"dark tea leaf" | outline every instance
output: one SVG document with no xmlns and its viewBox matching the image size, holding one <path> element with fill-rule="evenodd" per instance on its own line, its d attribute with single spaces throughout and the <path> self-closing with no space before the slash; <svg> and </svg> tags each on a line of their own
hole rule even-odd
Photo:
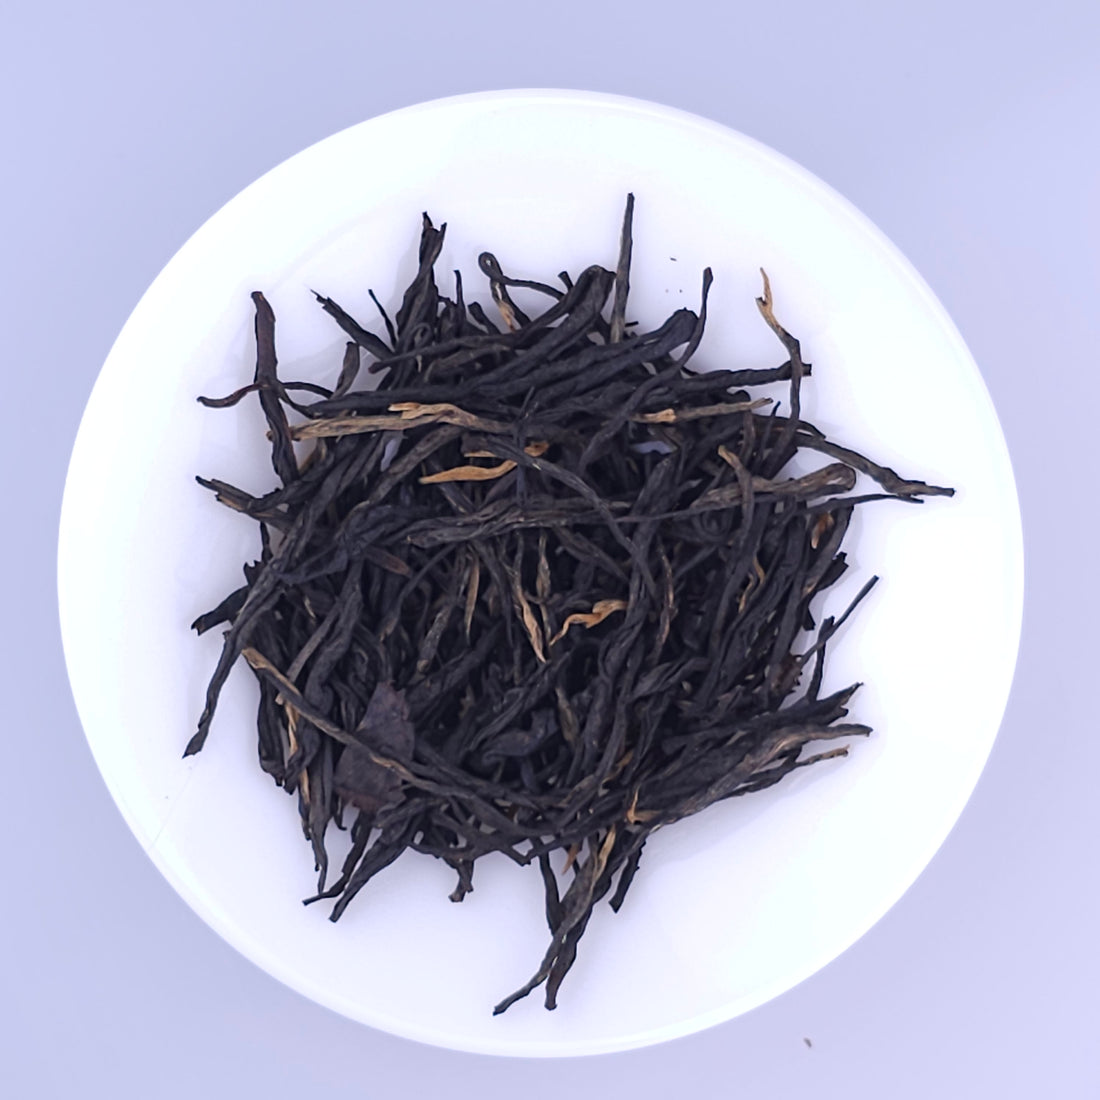
<svg viewBox="0 0 1100 1100">
<path fill-rule="evenodd" d="M 408 759 L 413 753 L 414 729 L 409 717 L 405 696 L 386 681 L 376 687 L 355 733 L 364 743 L 364 747 L 350 745 L 341 753 L 334 775 L 334 791 L 344 802 L 370 814 L 377 814 L 383 807 L 398 803 L 401 798 L 401 780 L 393 770 L 377 763 L 365 746 L 369 745 L 389 758 Z"/>
</svg>

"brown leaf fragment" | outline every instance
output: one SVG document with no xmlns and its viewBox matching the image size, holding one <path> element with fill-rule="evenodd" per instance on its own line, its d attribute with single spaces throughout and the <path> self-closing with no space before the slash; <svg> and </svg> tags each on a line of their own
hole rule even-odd
<svg viewBox="0 0 1100 1100">
<path fill-rule="evenodd" d="M 287 720 L 287 730 L 288 746 L 289 750 L 288 757 L 293 755 L 298 750 L 298 742 L 296 734 L 298 719 L 298 711 L 279 696 L 277 696 L 277 701 L 283 706 Z"/>
<path fill-rule="evenodd" d="M 471 416 L 465 411 L 450 403 L 425 404 L 417 402 L 397 402 L 388 406 L 389 411 L 399 413 L 402 420 L 415 419 L 427 416 L 448 415 Z"/>
<path fill-rule="evenodd" d="M 464 628 L 465 636 L 469 641 L 473 618 L 475 613 L 478 598 L 480 583 L 480 566 L 479 559 L 476 553 L 471 552 L 464 612 Z"/>
<path fill-rule="evenodd" d="M 629 418 L 635 422 L 665 424 L 722 416 L 753 410 L 773 403 L 771 398 L 761 398 L 751 401 L 722 403 L 678 409 L 668 408 L 648 413 L 635 414 Z"/>
<path fill-rule="evenodd" d="M 504 434 L 510 432 L 513 426 L 504 422 L 478 416 L 449 403 L 424 404 L 416 402 L 397 402 L 388 407 L 390 415 L 353 415 L 316 418 L 290 428 L 290 437 L 295 440 L 359 434 L 381 431 L 405 431 L 435 423 L 444 423 L 492 434 Z"/>
<path fill-rule="evenodd" d="M 856 471 L 849 466 L 839 462 L 833 463 L 798 478 L 772 479 L 753 476 L 751 480 L 751 488 L 754 493 L 768 493 L 777 496 L 798 499 L 810 499 L 821 495 L 845 492 L 853 488 L 856 480 Z M 693 506 L 699 508 L 726 507 L 739 503 L 742 498 L 741 484 L 730 484 L 708 489 L 699 496 Z"/>
<path fill-rule="evenodd" d="M 769 278 L 765 270 L 761 267 L 760 272 L 763 284 L 763 295 L 755 300 L 760 313 L 768 325 L 784 345 L 792 356 L 792 368 L 797 366 L 799 373 L 805 366 L 801 361 L 799 350 L 799 343 L 778 321 L 775 316 L 773 298 Z"/>
<path fill-rule="evenodd" d="M 546 453 L 550 445 L 548 441 L 538 441 L 524 446 L 524 452 L 531 457 L 539 457 Z M 475 458 L 498 458 L 499 456 L 494 452 L 490 450 L 473 450 L 463 452 L 466 457 Z"/>
<path fill-rule="evenodd" d="M 549 637 L 553 634 L 553 619 L 548 606 L 548 602 L 551 590 L 551 573 L 547 553 L 547 532 L 543 530 L 539 533 L 538 546 L 538 557 L 536 571 L 535 589 L 544 636 Z"/>
<path fill-rule="evenodd" d="M 536 657 L 543 665 L 547 662 L 540 628 L 535 618 L 529 600 L 517 580 L 513 580 L 513 596 L 522 622 Z"/>
<path fill-rule="evenodd" d="M 667 408 L 658 411 L 635 415 L 637 416 L 630 418 L 638 422 L 653 423 L 672 423 L 676 421 L 676 411 L 671 408 Z"/>
<path fill-rule="evenodd" d="M 659 557 L 662 567 L 662 579 L 664 586 L 664 593 L 661 603 L 657 641 L 653 651 L 655 655 L 660 653 L 669 636 L 672 619 L 676 613 L 675 584 L 671 563 L 663 547 L 659 549 Z"/>
<path fill-rule="evenodd" d="M 636 787 L 630 805 L 625 815 L 625 819 L 628 824 L 645 824 L 659 815 L 654 811 L 650 811 L 638 810 L 637 806 L 639 795 L 639 791 Z"/>
<path fill-rule="evenodd" d="M 503 460 L 498 466 L 484 467 L 473 465 L 465 465 L 419 477 L 419 484 L 436 484 L 452 482 L 484 481 L 496 479 L 510 472 L 517 467 L 513 460 Z M 549 443 L 540 442 L 529 445 L 524 448 L 525 453 L 533 457 L 539 457 L 548 449 Z M 466 457 L 500 457 L 489 451 L 474 451 Z"/>
<path fill-rule="evenodd" d="M 835 521 L 831 513 L 823 512 L 817 519 L 812 528 L 810 538 L 811 548 L 816 550 L 825 534 L 834 526 Z"/>
<path fill-rule="evenodd" d="M 423 476 L 418 479 L 420 484 L 435 484 L 453 482 L 486 481 L 498 478 L 516 468 L 517 463 L 507 460 L 494 467 L 481 467 L 473 465 L 465 465 Z"/>
<path fill-rule="evenodd" d="M 562 869 L 563 874 L 567 872 L 572 868 L 580 853 L 582 846 L 580 842 L 576 842 L 568 849 L 566 861 Z"/>
<path fill-rule="evenodd" d="M 719 456 L 732 468 L 736 471 L 744 470 L 744 467 L 738 456 L 724 445 L 719 445 L 717 452 Z"/>
<path fill-rule="evenodd" d="M 738 604 L 738 615 L 743 614 L 748 601 L 753 592 L 764 583 L 766 576 L 765 572 L 758 558 L 754 556 L 752 563 L 754 574 L 749 581 L 741 595 Z"/>
<path fill-rule="evenodd" d="M 628 605 L 626 601 L 619 599 L 605 599 L 596 602 L 590 613 L 574 613 L 568 616 L 557 634 L 551 639 L 549 644 L 553 645 L 564 636 L 572 625 L 581 625 L 590 628 L 599 624 L 610 615 L 617 611 L 625 611 Z"/>
<path fill-rule="evenodd" d="M 555 686 L 555 692 L 561 732 L 566 742 L 571 746 L 576 745 L 579 735 L 579 722 L 566 694 L 560 684 Z"/>
</svg>

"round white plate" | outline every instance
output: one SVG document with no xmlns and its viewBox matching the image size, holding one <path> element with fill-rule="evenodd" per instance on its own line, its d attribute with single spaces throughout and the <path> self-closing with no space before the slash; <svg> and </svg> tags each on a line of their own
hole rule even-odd
<svg viewBox="0 0 1100 1100">
<path fill-rule="evenodd" d="M 80 427 L 66 484 L 59 550 L 60 615 L 72 689 L 95 758 L 134 835 L 187 903 L 244 955 L 301 993 L 371 1026 L 454 1049 L 521 1055 L 568 1055 L 619 1050 L 673 1038 L 729 1019 L 787 990 L 835 958 L 878 920 L 922 871 L 961 812 L 991 748 L 1009 690 L 1022 618 L 1022 538 L 1012 472 L 997 418 L 976 367 L 942 307 L 904 258 L 864 217 L 816 178 L 766 147 L 711 122 L 647 102 L 574 92 L 521 91 L 463 96 L 401 110 L 334 135 L 269 172 L 214 215 L 174 257 L 138 304 L 103 366 Z M 261 773 L 255 758 L 255 683 L 246 668 L 234 670 L 204 752 L 182 760 L 220 644 L 219 632 L 197 639 L 187 625 L 239 583 L 241 564 L 258 554 L 256 525 L 218 505 L 193 475 L 216 476 L 259 493 L 273 486 L 261 414 L 252 400 L 230 410 L 205 410 L 194 397 L 226 393 L 250 380 L 254 361 L 250 291 L 261 289 L 275 307 L 281 377 L 334 380 L 345 337 L 312 300 L 313 287 L 373 324 L 367 289 L 394 305 L 414 268 L 421 210 L 449 226 L 439 272 L 462 268 L 468 295 L 489 300 L 475 257 L 490 248 L 508 272 L 546 280 L 595 262 L 613 268 L 626 192 L 637 195 L 630 317 L 649 325 L 698 300 L 702 267 L 714 268 L 708 332 L 694 363 L 728 367 L 777 365 L 784 355 L 753 306 L 763 266 L 771 278 L 777 315 L 813 363 L 802 414 L 832 436 L 913 477 L 958 487 L 954 499 L 867 504 L 849 534 L 851 570 L 825 606 L 835 613 L 873 571 L 884 578 L 832 647 L 826 686 L 861 681 L 852 716 L 876 730 L 847 757 L 803 770 L 771 790 L 727 802 L 653 836 L 622 912 L 597 908 L 554 1013 L 544 1011 L 538 992 L 495 1019 L 490 1008 L 532 974 L 548 944 L 537 869 L 479 860 L 473 895 L 453 905 L 450 869 L 409 852 L 368 886 L 336 925 L 321 906 L 302 907 L 315 876 L 293 802 Z"/>
</svg>

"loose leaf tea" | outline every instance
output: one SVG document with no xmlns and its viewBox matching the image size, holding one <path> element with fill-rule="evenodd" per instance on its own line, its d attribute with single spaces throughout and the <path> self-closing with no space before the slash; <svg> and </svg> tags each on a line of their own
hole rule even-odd
<svg viewBox="0 0 1100 1100">
<path fill-rule="evenodd" d="M 953 491 L 907 479 L 831 440 L 801 416 L 800 391 L 811 370 L 796 339 L 778 322 L 767 276 L 756 306 L 783 349 L 780 364 L 745 370 L 696 370 L 692 361 L 704 333 L 711 273 L 704 271 L 699 310 L 678 309 L 655 329 L 627 320 L 633 196 L 627 202 L 617 268 L 590 267 L 559 286 L 508 276 L 492 253 L 478 257 L 496 315 L 465 296 L 458 271 L 452 298 L 441 293 L 434 273 L 446 230 L 423 217 L 418 269 L 392 320 L 372 294 L 385 335 L 376 335 L 329 297 L 315 297 L 349 339 L 332 388 L 278 378 L 273 307 L 255 292 L 256 367 L 253 382 L 207 406 L 229 407 L 255 391 L 266 418 L 277 487 L 259 497 L 218 480 L 198 479 L 220 502 L 258 522 L 262 549 L 238 588 L 192 625 L 200 633 L 224 625 L 224 643 L 188 755 L 203 748 L 229 669 L 243 656 L 259 683 L 257 722 L 259 765 L 296 800 L 319 876 L 315 900 L 332 899 L 334 921 L 369 881 L 408 849 L 442 859 L 456 872 L 455 902 L 471 891 L 476 860 L 494 852 L 541 873 L 551 942 L 529 981 L 495 1006 L 499 1013 L 542 984 L 551 1009 L 594 909 L 605 896 L 620 909 L 652 832 L 728 798 L 771 787 L 796 769 L 847 753 L 844 740 L 870 729 L 845 720 L 856 685 L 821 694 L 826 645 L 877 579 L 871 578 L 841 616 L 816 622 L 812 605 L 847 569 L 843 540 L 856 506 L 885 497 L 910 502 Z M 330 869 L 325 839 L 330 826 L 350 831 L 350 851 L 339 870 Z M 803 451 L 825 456 L 813 473 L 788 477 L 784 468 Z M 786 410 L 759 388 L 785 382 Z M 879 491 L 854 493 L 859 473 L 878 483 Z"/>
</svg>

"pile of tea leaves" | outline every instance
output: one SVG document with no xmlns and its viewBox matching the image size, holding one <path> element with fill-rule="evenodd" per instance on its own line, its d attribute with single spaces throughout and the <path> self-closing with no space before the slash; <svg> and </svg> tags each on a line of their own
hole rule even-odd
<svg viewBox="0 0 1100 1100">
<path fill-rule="evenodd" d="M 770 787 L 795 770 L 847 752 L 846 739 L 870 729 L 845 720 L 856 685 L 821 694 L 826 644 L 874 582 L 872 577 L 843 615 L 816 623 L 812 605 L 847 569 L 842 543 L 857 505 L 888 497 L 910 502 L 953 491 L 906 479 L 828 438 L 800 416 L 800 390 L 810 371 L 796 339 L 777 321 L 766 275 L 757 307 L 783 349 L 777 365 L 745 370 L 695 370 L 691 362 L 703 336 L 711 271 L 704 272 L 699 310 L 678 309 L 655 329 L 627 322 L 633 196 L 627 203 L 616 270 L 592 266 L 556 286 L 507 276 L 492 253 L 479 256 L 495 315 L 466 297 L 457 271 L 452 298 L 440 293 L 434 269 L 446 232 L 423 217 L 418 269 L 391 321 L 378 301 L 380 336 L 322 294 L 316 298 L 349 339 L 333 387 L 279 380 L 273 308 L 255 292 L 256 369 L 252 383 L 208 406 L 227 407 L 255 392 L 265 413 L 277 486 L 257 497 L 219 480 L 199 479 L 223 503 L 258 523 L 262 553 L 244 568 L 245 583 L 192 625 L 200 633 L 224 625 L 224 645 L 188 755 L 203 748 L 229 670 L 242 656 L 259 680 L 258 745 L 260 767 L 296 799 L 320 877 L 315 900 L 334 898 L 333 921 L 372 878 L 409 849 L 444 860 L 456 873 L 455 902 L 471 891 L 476 860 L 494 852 L 541 873 L 551 943 L 529 981 L 495 1006 L 498 1013 L 542 984 L 551 1009 L 597 903 L 622 906 L 650 834 L 717 802 Z M 331 826 L 350 830 L 350 851 L 339 870 L 329 867 L 325 836 Z M 805 451 L 819 457 L 812 473 L 789 477 L 784 468 Z M 759 389 L 785 382 L 786 409 Z M 857 473 L 877 481 L 877 491 L 855 494 Z"/>
</svg>

